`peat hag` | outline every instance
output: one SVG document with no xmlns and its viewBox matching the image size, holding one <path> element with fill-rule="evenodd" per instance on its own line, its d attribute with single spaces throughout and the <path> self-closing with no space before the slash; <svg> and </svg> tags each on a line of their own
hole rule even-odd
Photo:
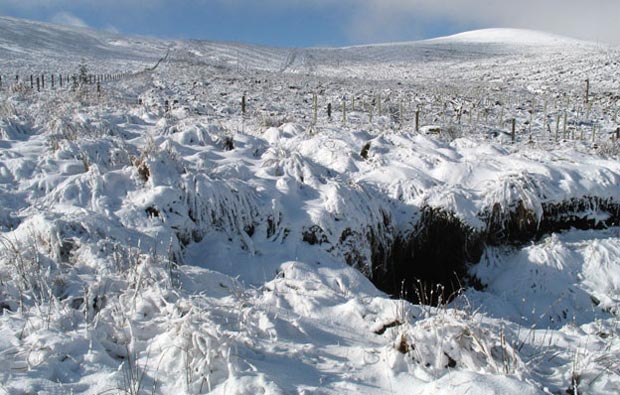
<svg viewBox="0 0 620 395">
<path fill-rule="evenodd" d="M 373 272 L 370 278 L 378 288 L 395 297 L 401 297 L 415 302 L 436 305 L 450 301 L 464 286 L 484 287 L 479 281 L 469 275 L 469 267 L 479 261 L 486 245 L 518 245 L 537 240 L 545 235 L 573 228 L 584 230 L 620 225 L 620 205 L 613 199 L 587 196 L 556 203 L 542 203 L 542 215 L 538 216 L 533 210 L 526 208 L 522 201 L 504 211 L 498 203 L 479 217 L 487 224 L 485 229 L 475 229 L 465 223 L 453 213 L 436 208 L 425 207 L 414 229 L 402 232 L 395 238 L 387 256 L 384 248 L 373 254 Z"/>
</svg>

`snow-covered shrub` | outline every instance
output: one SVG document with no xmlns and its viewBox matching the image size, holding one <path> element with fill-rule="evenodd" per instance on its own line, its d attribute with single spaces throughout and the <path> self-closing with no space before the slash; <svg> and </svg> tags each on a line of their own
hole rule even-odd
<svg viewBox="0 0 620 395">
<path fill-rule="evenodd" d="M 463 311 L 451 309 L 441 309 L 430 316 L 412 323 L 393 327 L 390 331 L 394 339 L 393 350 L 390 354 L 392 363 L 397 371 L 400 363 L 405 365 L 399 368 L 413 372 L 417 369 L 423 369 L 434 377 L 439 377 L 453 370 L 460 370 L 493 374 L 521 376 L 528 371 L 517 351 L 509 342 L 503 327 L 483 323 L 475 316 Z"/>
<path fill-rule="evenodd" d="M 620 140 L 614 140 L 604 141 L 599 144 L 596 149 L 596 152 L 603 157 L 616 158 L 620 157 Z"/>
<path fill-rule="evenodd" d="M 9 91 L 13 94 L 20 96 L 23 96 L 27 94 L 32 92 L 32 89 L 23 82 L 19 81 L 11 85 Z"/>
<path fill-rule="evenodd" d="M 0 119 L 5 118 L 12 118 L 17 116 L 18 114 L 16 109 L 14 105 L 11 101 L 7 100 L 3 100 L 0 104 Z"/>
</svg>

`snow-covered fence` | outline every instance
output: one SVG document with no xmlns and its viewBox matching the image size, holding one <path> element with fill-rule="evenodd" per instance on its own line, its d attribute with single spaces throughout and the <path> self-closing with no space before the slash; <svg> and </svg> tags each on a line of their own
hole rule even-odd
<svg viewBox="0 0 620 395">
<path fill-rule="evenodd" d="M 24 75 L 19 73 L 14 73 L 14 83 L 10 81 L 12 77 L 0 74 L 0 90 L 6 89 L 10 89 L 12 85 L 22 84 L 22 89 L 29 87 L 32 92 L 36 89 L 37 92 L 56 90 L 60 88 L 73 89 L 78 82 L 83 85 L 92 85 L 94 90 L 100 91 L 102 83 L 117 81 L 143 75 L 143 71 L 133 73 L 110 73 L 90 74 L 83 76 L 76 74 L 54 73 L 47 72 L 28 74 Z M 73 80 L 77 82 L 74 84 L 69 84 Z"/>
</svg>

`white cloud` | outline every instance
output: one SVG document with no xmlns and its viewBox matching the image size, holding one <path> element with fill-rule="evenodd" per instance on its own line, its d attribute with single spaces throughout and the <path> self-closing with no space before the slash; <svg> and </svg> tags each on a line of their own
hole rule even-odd
<svg viewBox="0 0 620 395">
<path fill-rule="evenodd" d="M 412 39 L 411 35 L 422 34 L 429 24 L 440 22 L 448 23 L 452 26 L 503 27 L 526 28 L 547 31 L 589 40 L 596 40 L 620 44 L 620 23 L 616 22 L 620 14 L 620 0 L 430 0 L 262 0 L 263 7 L 285 7 L 289 9 L 320 8 L 327 12 L 334 9 L 350 11 L 350 17 L 343 20 L 343 27 L 351 39 L 356 42 L 373 41 L 382 41 L 388 39 Z M 257 0 L 190 0 L 207 4 L 214 1 L 233 7 L 238 7 Z"/>
<path fill-rule="evenodd" d="M 357 31 L 363 34 L 365 29 L 378 29 L 382 26 L 388 26 L 404 28 L 408 22 L 406 16 L 421 23 L 426 19 L 448 20 L 452 23 L 467 25 L 476 25 L 490 27 L 513 27 L 543 30 L 586 39 L 620 43 L 620 25 L 616 22 L 620 13 L 620 1 L 615 0 L 480 0 L 361 0 L 364 4 L 354 16 L 350 24 L 353 34 Z"/>
<path fill-rule="evenodd" d="M 82 27 L 88 27 L 88 25 L 81 19 L 73 14 L 69 12 L 64 11 L 55 14 L 50 18 L 50 22 L 69 26 Z"/>
</svg>

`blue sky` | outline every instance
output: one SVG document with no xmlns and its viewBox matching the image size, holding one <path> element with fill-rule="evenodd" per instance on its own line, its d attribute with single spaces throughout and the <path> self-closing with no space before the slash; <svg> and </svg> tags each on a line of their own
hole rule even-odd
<svg viewBox="0 0 620 395">
<path fill-rule="evenodd" d="M 616 20 L 620 14 L 620 0 L 382 0 L 0 0 L 0 15 L 87 26 L 126 33 L 171 38 L 189 38 L 243 42 L 282 46 L 336 46 L 393 41 L 405 41 L 440 36 L 484 27 L 519 27 L 548 31 L 584 39 L 620 44 L 620 29 Z"/>
</svg>

